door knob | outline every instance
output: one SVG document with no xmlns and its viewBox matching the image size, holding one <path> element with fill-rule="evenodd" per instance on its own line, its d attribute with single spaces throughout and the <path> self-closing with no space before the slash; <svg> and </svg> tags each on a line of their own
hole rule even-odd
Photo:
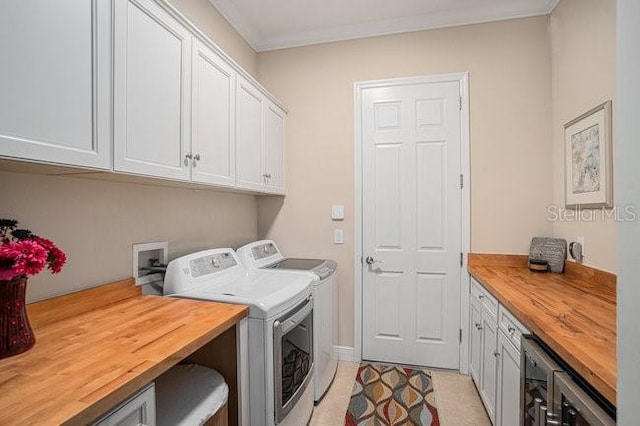
<svg viewBox="0 0 640 426">
<path fill-rule="evenodd" d="M 372 265 L 376 262 L 374 258 L 370 256 L 367 256 L 365 260 L 365 261 L 368 265 Z"/>
</svg>

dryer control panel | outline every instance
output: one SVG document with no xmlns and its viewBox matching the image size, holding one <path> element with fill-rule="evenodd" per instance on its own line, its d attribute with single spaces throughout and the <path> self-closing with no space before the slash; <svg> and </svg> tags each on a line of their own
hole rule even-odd
<svg viewBox="0 0 640 426">
<path fill-rule="evenodd" d="M 220 254 L 215 254 L 192 259 L 189 263 L 189 267 L 188 272 L 195 278 L 224 270 L 237 265 L 236 260 L 228 253 L 218 253 Z"/>
</svg>

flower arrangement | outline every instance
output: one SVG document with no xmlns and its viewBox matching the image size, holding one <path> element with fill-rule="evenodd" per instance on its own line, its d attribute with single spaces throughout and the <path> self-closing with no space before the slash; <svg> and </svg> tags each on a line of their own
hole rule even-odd
<svg viewBox="0 0 640 426">
<path fill-rule="evenodd" d="M 66 255 L 51 241 L 40 237 L 25 229 L 18 229 L 18 221 L 11 219 L 0 219 L 0 280 L 6 280 L 38 274 L 46 267 L 54 274 L 59 273 L 66 262 Z"/>
</svg>

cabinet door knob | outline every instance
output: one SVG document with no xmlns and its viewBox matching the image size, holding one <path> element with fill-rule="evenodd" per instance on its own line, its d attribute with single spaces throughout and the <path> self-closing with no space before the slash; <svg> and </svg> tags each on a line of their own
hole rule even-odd
<svg viewBox="0 0 640 426">
<path fill-rule="evenodd" d="M 477 322 L 475 324 L 476 329 L 478 330 L 482 330 L 481 324 Z"/>
<path fill-rule="evenodd" d="M 480 300 L 483 300 L 485 298 L 484 295 L 480 295 L 478 296 Z"/>
<path fill-rule="evenodd" d="M 494 351 L 494 355 L 497 359 L 500 355 L 501 354 L 497 351 Z"/>
<path fill-rule="evenodd" d="M 185 155 L 185 158 L 188 160 L 192 160 L 193 158 L 193 156 L 191 152 L 187 152 Z"/>
<path fill-rule="evenodd" d="M 196 161 L 199 161 L 201 158 L 199 153 L 198 154 L 194 154 L 196 155 L 192 158 Z"/>
<path fill-rule="evenodd" d="M 508 326 L 508 331 L 511 335 L 512 334 L 515 332 L 515 327 L 511 326 Z"/>
</svg>

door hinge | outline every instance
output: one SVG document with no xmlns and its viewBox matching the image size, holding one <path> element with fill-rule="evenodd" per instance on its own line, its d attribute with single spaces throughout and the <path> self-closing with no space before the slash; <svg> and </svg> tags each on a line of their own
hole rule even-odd
<svg viewBox="0 0 640 426">
<path fill-rule="evenodd" d="M 464 262 L 464 255 L 461 251 L 460 253 L 460 267 L 462 267 Z"/>
<path fill-rule="evenodd" d="M 459 100 L 459 110 L 462 110 L 463 103 L 462 98 L 460 95 Z"/>
<path fill-rule="evenodd" d="M 460 189 L 463 189 L 464 185 L 464 175 L 462 174 L 459 175 L 460 180 L 459 181 Z"/>
<path fill-rule="evenodd" d="M 459 329 L 459 342 L 462 343 L 462 329 Z"/>
</svg>

